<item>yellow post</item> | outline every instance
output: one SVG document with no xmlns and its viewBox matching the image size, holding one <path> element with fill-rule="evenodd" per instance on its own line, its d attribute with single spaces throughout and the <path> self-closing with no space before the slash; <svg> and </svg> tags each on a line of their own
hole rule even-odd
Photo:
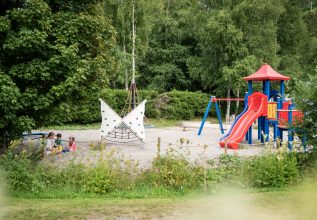
<svg viewBox="0 0 317 220">
<path fill-rule="evenodd" d="M 161 140 L 160 136 L 159 138 L 158 136 L 157 149 L 157 156 L 159 159 L 160 155 L 161 141 Z"/>
</svg>

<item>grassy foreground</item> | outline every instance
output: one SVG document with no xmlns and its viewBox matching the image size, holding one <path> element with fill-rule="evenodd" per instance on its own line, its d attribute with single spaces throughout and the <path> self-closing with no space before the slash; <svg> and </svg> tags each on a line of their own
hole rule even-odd
<svg viewBox="0 0 317 220">
<path fill-rule="evenodd" d="M 176 202 L 172 199 L 103 199 L 89 198 L 85 199 L 81 198 L 79 199 L 64 199 L 60 200 L 54 199 L 9 199 L 6 208 L 6 214 L 3 219 L 114 219 L 122 217 L 136 219 L 147 219 L 157 217 L 169 216 L 174 211 Z"/>
<path fill-rule="evenodd" d="M 227 190 L 223 192 L 208 196 L 194 196 L 183 198 L 132 199 L 113 199 L 91 198 L 59 199 L 19 199 L 15 198 L 9 199 L 4 207 L 5 214 L 2 219 L 158 219 L 211 219 L 233 219 L 237 220 L 248 219 L 255 219 L 260 220 L 268 219 L 272 220 L 287 219 L 316 219 L 317 215 L 315 208 L 317 204 L 317 193 L 315 185 L 309 185 L 294 189 L 289 189 L 286 191 L 264 192 L 239 192 L 232 190 Z"/>
</svg>

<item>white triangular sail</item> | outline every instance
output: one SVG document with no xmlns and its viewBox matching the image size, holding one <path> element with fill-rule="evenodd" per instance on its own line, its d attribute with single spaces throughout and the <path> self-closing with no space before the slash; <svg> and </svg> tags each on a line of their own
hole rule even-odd
<svg viewBox="0 0 317 220">
<path fill-rule="evenodd" d="M 101 131 L 101 137 L 105 137 L 111 133 L 111 132 L 114 128 L 122 123 L 122 118 L 108 105 L 101 99 L 99 99 L 101 103 L 101 109 L 102 121 L 101 128 L 100 133 Z"/>
<path fill-rule="evenodd" d="M 134 132 L 135 132 L 136 136 L 138 136 L 140 140 L 145 140 L 144 122 L 143 121 L 144 118 L 145 104 L 147 101 L 148 100 L 144 100 L 135 108 L 128 114 L 123 118 L 123 122 Z"/>
</svg>

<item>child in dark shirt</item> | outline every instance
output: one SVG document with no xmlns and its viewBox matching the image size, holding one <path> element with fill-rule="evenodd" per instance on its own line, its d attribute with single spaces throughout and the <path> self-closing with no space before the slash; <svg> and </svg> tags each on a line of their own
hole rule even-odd
<svg viewBox="0 0 317 220">
<path fill-rule="evenodd" d="M 63 151 L 62 140 L 61 141 L 62 136 L 59 132 L 56 136 L 54 147 L 57 149 L 57 153 L 61 153 Z"/>
</svg>

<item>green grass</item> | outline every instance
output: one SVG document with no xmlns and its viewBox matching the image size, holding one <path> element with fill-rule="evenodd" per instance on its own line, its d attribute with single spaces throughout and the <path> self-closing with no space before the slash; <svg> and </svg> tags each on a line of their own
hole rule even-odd
<svg viewBox="0 0 317 220">
<path fill-rule="evenodd" d="M 65 188 L 51 188 L 47 189 L 43 192 L 35 193 L 31 191 L 25 192 L 15 192 L 10 195 L 13 197 L 19 199 L 19 198 L 24 199 L 75 199 L 82 198 L 101 199 L 99 198 L 108 199 L 119 199 L 117 198 L 126 199 L 131 199 L 164 198 L 179 198 L 183 196 L 186 192 L 163 188 L 164 187 L 149 187 L 143 186 L 145 187 L 136 187 L 132 189 L 122 190 L 115 190 L 109 193 L 101 195 L 99 194 L 86 192 L 82 190 L 79 190 L 71 188 L 63 187 Z"/>
<path fill-rule="evenodd" d="M 82 130 L 99 129 L 101 124 L 102 123 L 96 122 L 98 123 L 84 124 L 71 124 L 57 125 L 53 125 L 42 127 L 41 127 L 37 130 Z"/>
<path fill-rule="evenodd" d="M 10 198 L 2 208 L 3 219 L 114 219 L 118 218 L 129 219 L 143 219 L 164 218 L 169 217 L 169 219 L 212 219 L 236 219 L 234 220 L 255 219 L 261 220 L 268 219 L 272 220 L 281 219 L 316 219 L 317 215 L 315 208 L 317 204 L 316 184 L 311 185 L 303 185 L 297 189 L 289 188 L 284 191 L 256 192 L 241 192 L 230 189 L 225 190 L 212 195 L 195 195 L 183 197 L 165 198 L 126 199 L 102 198 L 83 198 L 61 199 L 32 199 Z"/>
<path fill-rule="evenodd" d="M 121 200 L 115 199 L 95 199 L 87 198 L 85 199 L 64 199 L 60 200 L 52 199 L 47 200 L 37 199 L 9 199 L 6 208 L 4 219 L 80 219 L 105 219 L 105 215 L 109 219 L 116 219 L 117 217 L 121 217 L 137 219 L 150 219 L 155 217 L 168 216 L 174 211 L 176 200 L 172 199 L 125 199 Z"/>
<path fill-rule="evenodd" d="M 160 119 L 156 119 L 150 118 L 145 121 L 145 124 L 153 125 L 158 128 L 166 127 L 170 127 L 179 126 L 181 125 L 181 120 L 176 120 Z"/>
</svg>

